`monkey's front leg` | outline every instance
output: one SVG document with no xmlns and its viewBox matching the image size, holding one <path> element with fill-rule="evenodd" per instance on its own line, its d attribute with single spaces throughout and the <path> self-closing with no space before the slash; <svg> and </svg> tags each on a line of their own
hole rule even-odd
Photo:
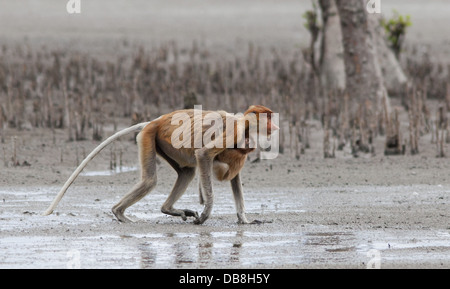
<svg viewBox="0 0 450 289">
<path fill-rule="evenodd" d="M 213 193 L 212 187 L 211 176 L 213 161 L 214 156 L 210 156 L 210 153 L 206 147 L 196 150 L 195 154 L 197 159 L 197 164 L 199 169 L 200 175 L 200 180 L 201 194 L 203 198 L 204 209 L 200 216 L 194 220 L 194 224 L 201 224 L 208 219 L 212 210 L 214 198 Z"/>
<path fill-rule="evenodd" d="M 245 214 L 245 207 L 244 202 L 243 191 L 239 172 L 236 176 L 236 177 L 231 180 L 231 185 L 235 202 L 238 220 L 239 225 L 240 224 L 254 224 L 271 223 L 271 221 L 266 221 L 254 220 L 251 222 L 248 221 Z"/>
<path fill-rule="evenodd" d="M 240 174 L 239 173 L 231 180 L 231 184 L 233 195 L 235 202 L 238 220 L 239 225 L 240 224 L 247 224 L 251 223 L 247 220 L 245 213 L 245 209 L 243 193 L 242 186 L 240 178 Z"/>
</svg>

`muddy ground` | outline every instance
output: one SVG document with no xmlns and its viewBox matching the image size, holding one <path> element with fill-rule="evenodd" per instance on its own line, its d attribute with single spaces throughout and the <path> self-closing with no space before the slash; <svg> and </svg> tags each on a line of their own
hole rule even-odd
<svg viewBox="0 0 450 289">
<path fill-rule="evenodd" d="M 383 156 L 383 137 L 376 138 L 375 155 L 363 154 L 354 159 L 347 147 L 333 159 L 323 159 L 322 132 L 319 123 L 312 123 L 312 146 L 297 161 L 284 154 L 275 159 L 252 163 L 253 155 L 242 172 L 248 218 L 264 221 L 257 225 L 238 225 L 230 188 L 226 183 L 214 182 L 215 202 L 211 218 L 200 226 L 161 214 L 160 209 L 177 176 L 165 162 L 158 163 L 158 185 L 152 193 L 128 210 L 128 215 L 137 221 L 131 225 L 116 222 L 109 209 L 138 181 L 136 144 L 128 137 L 103 151 L 86 169 L 69 190 L 54 213 L 46 217 L 40 215 L 47 207 L 76 166 L 98 143 L 93 141 L 66 142 L 67 132 L 36 129 L 21 131 L 6 129 L 1 153 L 0 176 L 0 268 L 308 268 L 450 268 L 450 163 L 448 158 L 436 158 L 436 150 L 428 133 L 419 140 L 420 155 Z M 150 43 L 176 38 L 190 44 L 197 37 L 208 45 L 221 48 L 220 53 L 235 52 L 236 47 L 247 47 L 247 39 L 266 46 L 276 45 L 288 49 L 298 48 L 307 42 L 300 15 L 310 6 L 308 1 L 287 1 L 284 7 L 275 5 L 275 1 L 264 1 L 248 15 L 249 1 L 239 1 L 239 6 L 224 5 L 208 9 L 202 1 L 195 1 L 191 9 L 180 10 L 161 1 L 141 1 L 141 9 L 112 5 L 91 4 L 83 0 L 82 21 L 60 12 L 55 0 L 19 7 L 13 0 L 0 10 L 1 39 L 10 43 L 26 40 L 33 44 L 55 46 L 67 45 L 70 49 L 85 49 L 94 53 L 113 50 L 116 40 L 130 39 Z M 447 30 L 440 29 L 438 38 L 432 27 L 448 22 L 449 6 L 443 1 L 397 1 L 381 1 L 388 12 L 392 7 L 410 14 L 420 25 L 411 27 L 412 40 L 429 45 L 443 56 L 448 56 L 450 37 Z M 197 182 L 196 178 L 176 206 L 202 211 L 198 203 Z M 14 167 L 12 163 L 14 137 L 16 137 L 16 158 L 22 166 Z M 117 171 L 110 171 L 111 155 L 116 152 Z M 118 129 L 128 126 L 130 120 L 122 119 Z M 143 10 L 154 11 L 151 18 L 144 15 Z M 123 11 L 131 15 L 119 21 Z M 106 134 L 111 134 L 114 128 L 106 127 Z"/>
<path fill-rule="evenodd" d="M 257 225 L 238 225 L 230 188 L 227 183 L 214 182 L 215 204 L 211 218 L 201 226 L 162 214 L 160 209 L 177 175 L 165 162 L 158 163 L 158 186 L 145 199 L 129 208 L 128 215 L 137 221 L 132 224 L 117 223 L 109 209 L 138 181 L 136 144 L 127 138 L 117 142 L 113 149 L 106 148 L 86 169 L 69 190 L 53 214 L 45 217 L 39 214 L 45 210 L 75 167 L 78 152 L 78 161 L 99 143 L 90 141 L 67 143 L 65 131 L 56 131 L 55 143 L 46 139 L 52 136 L 46 131 L 34 130 L 24 132 L 8 131 L 7 142 L 17 135 L 17 159 L 22 165 L 25 161 L 30 166 L 12 167 L 11 163 L 1 169 L 0 210 L 1 229 L 0 234 L 0 268 L 63 268 L 77 266 L 84 268 L 363 268 L 377 264 L 382 268 L 450 268 L 450 185 L 448 178 L 450 163 L 447 158 L 436 158 L 434 149 L 421 151 L 420 155 L 387 157 L 382 154 L 383 138 L 377 139 L 375 156 L 362 154 L 357 158 L 352 157 L 349 151 L 338 152 L 335 159 L 323 159 L 320 145 L 310 148 L 298 161 L 281 154 L 277 159 L 253 163 L 254 155 L 242 171 L 248 217 L 264 222 Z M 201 211 L 202 207 L 198 203 L 196 178 L 176 206 Z M 111 152 L 122 153 L 122 169 L 110 170 Z M 321 133 L 319 129 L 313 136 L 314 143 L 320 143 Z M 425 136 L 421 141 L 422 147 L 430 147 Z M 4 145 L 6 153 L 10 152 L 8 145 Z"/>
</svg>

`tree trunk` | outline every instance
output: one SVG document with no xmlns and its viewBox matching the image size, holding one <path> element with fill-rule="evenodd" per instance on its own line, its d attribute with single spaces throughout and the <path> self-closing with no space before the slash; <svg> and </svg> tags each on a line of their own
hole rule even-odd
<svg viewBox="0 0 450 289">
<path fill-rule="evenodd" d="M 357 121 L 368 126 L 371 125 L 373 117 L 383 106 L 383 98 L 387 97 L 387 93 L 384 85 L 380 65 L 379 67 L 377 51 L 375 46 L 374 31 L 369 19 L 371 17 L 375 17 L 373 14 L 369 15 L 366 11 L 365 1 L 361 0 L 336 0 L 337 7 L 339 11 L 344 52 L 344 58 L 346 81 L 346 90 L 349 96 L 349 116 L 351 122 Z"/>
<path fill-rule="evenodd" d="M 374 32 L 374 40 L 375 48 L 377 52 L 378 56 L 378 62 L 380 66 L 383 77 L 384 83 L 389 95 L 397 95 L 404 93 L 404 87 L 407 82 L 407 78 L 403 71 L 397 58 L 394 52 L 388 45 L 386 40 L 387 38 L 383 29 L 380 23 L 380 14 L 368 14 L 369 24 Z"/>
<path fill-rule="evenodd" d="M 322 12 L 322 29 L 319 65 L 320 73 L 320 80 L 323 87 L 329 90 L 345 90 L 345 69 L 343 55 L 342 35 L 339 14 L 336 5 L 335 0 L 319 0 L 319 4 Z"/>
</svg>

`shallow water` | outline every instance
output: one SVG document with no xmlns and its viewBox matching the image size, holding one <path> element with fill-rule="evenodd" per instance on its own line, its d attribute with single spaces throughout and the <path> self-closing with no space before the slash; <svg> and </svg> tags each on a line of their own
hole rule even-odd
<svg viewBox="0 0 450 289">
<path fill-rule="evenodd" d="M 8 252 L 0 257 L 0 268 L 200 268 L 221 267 L 225 268 L 278 267 L 290 267 L 326 264 L 332 265 L 353 263 L 353 267 L 363 268 L 374 256 L 380 256 L 381 266 L 384 262 L 416 260 L 427 261 L 440 260 L 448 266 L 450 258 L 448 236 L 438 232 L 429 236 L 423 236 L 421 240 L 411 241 L 412 235 L 400 239 L 391 237 L 391 241 L 375 241 L 367 244 L 364 240 L 365 235 L 346 232 L 302 233 L 286 234 L 282 232 L 258 234 L 238 230 L 234 232 L 224 232 L 173 234 L 107 235 L 82 237 L 58 237 L 46 236 L 2 237 L 0 245 L 1 252 Z M 416 249 L 414 254 L 402 254 L 403 249 Z M 436 250 L 432 249 L 441 247 L 448 251 Z M 374 248 L 378 255 L 370 255 Z"/>
<path fill-rule="evenodd" d="M 139 220 L 134 224 L 120 224 L 114 220 L 108 208 L 121 196 L 109 187 L 98 188 L 95 198 L 88 187 L 75 186 L 62 202 L 54 214 L 46 217 L 40 216 L 60 187 L 20 188 L 13 191 L 0 190 L 0 268 L 255 268 L 338 267 L 365 268 L 370 266 L 395 267 L 402 263 L 411 268 L 418 264 L 434 264 L 438 267 L 450 268 L 450 234 L 448 230 L 428 228 L 423 230 L 411 229 L 360 229 L 356 226 L 330 224 L 324 221 L 316 222 L 312 217 L 332 209 L 338 213 L 360 208 L 367 197 L 369 207 L 383 210 L 388 203 L 404 203 L 409 207 L 442 199 L 441 195 L 449 192 L 449 187 L 435 186 L 316 188 L 278 191 L 275 199 L 271 187 L 253 191 L 247 188 L 246 202 L 249 219 L 255 218 L 267 222 L 260 225 L 236 225 L 234 206 L 229 189 L 217 188 L 216 202 L 211 219 L 201 226 L 192 225 L 191 220 L 186 223 L 176 218 L 163 215 L 158 208 L 164 202 L 166 195 L 157 191 L 151 193 L 146 201 L 138 203 L 130 209 L 130 217 Z M 189 191 L 176 205 L 201 210 L 195 191 Z M 339 202 L 331 201 L 328 206 L 325 200 L 333 194 L 339 196 Z M 325 207 L 317 206 L 316 200 Z"/>
<path fill-rule="evenodd" d="M 286 235 L 281 233 L 258 235 L 239 230 L 232 233 L 219 232 L 187 234 L 169 234 L 123 235 L 109 235 L 82 237 L 53 237 L 47 236 L 3 237 L 0 245 L 3 252 L 9 252 L 0 258 L 0 268 L 64 268 L 72 266 L 83 268 L 206 268 L 212 266 L 230 267 L 275 266 L 286 266 L 310 263 L 315 261 L 313 255 L 316 246 L 326 246 L 330 248 L 342 242 L 351 237 L 330 233 L 329 236 L 315 237 L 295 233 Z M 331 257 L 332 253 L 323 252 Z"/>
<path fill-rule="evenodd" d="M 117 167 L 113 169 L 109 170 L 98 170 L 96 171 L 86 170 L 80 173 L 81 176 L 110 176 L 122 173 L 137 171 L 138 169 L 138 167 L 134 166 L 130 167 L 124 166 L 120 166 L 122 167 Z"/>
</svg>

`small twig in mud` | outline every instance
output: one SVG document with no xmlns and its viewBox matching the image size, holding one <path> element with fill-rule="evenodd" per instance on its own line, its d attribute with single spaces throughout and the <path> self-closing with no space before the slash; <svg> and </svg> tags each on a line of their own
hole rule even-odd
<svg viewBox="0 0 450 289">
<path fill-rule="evenodd" d="M 13 154 L 12 159 L 13 165 L 14 167 L 19 165 L 17 158 L 17 136 L 13 136 L 15 137 L 12 137 Z"/>
<path fill-rule="evenodd" d="M 386 135 L 385 150 L 384 155 L 394 155 L 405 154 L 401 143 L 402 135 L 400 130 L 399 111 L 396 107 L 393 113 L 394 115 L 392 120 L 389 118 L 386 123 L 386 131 L 387 131 Z M 386 113 L 386 117 L 388 117 L 387 115 Z"/>
<path fill-rule="evenodd" d="M 65 79 L 65 75 L 62 76 L 62 81 L 61 86 L 62 84 L 62 90 L 64 101 L 64 121 L 63 126 L 67 128 L 68 130 L 68 141 L 73 141 L 74 139 L 72 125 L 72 116 L 71 109 L 69 101 L 69 96 L 67 90 L 67 85 Z"/>
<path fill-rule="evenodd" d="M 438 110 L 436 122 L 435 127 L 436 142 L 437 152 L 436 157 L 445 157 L 445 150 L 444 152 L 445 143 L 447 143 L 448 137 L 449 139 L 448 132 L 448 121 L 446 116 L 446 112 L 444 112 L 444 108 L 441 106 Z"/>
<path fill-rule="evenodd" d="M 295 157 L 298 161 L 300 158 L 302 145 L 300 140 L 301 138 L 301 137 L 299 129 L 299 124 L 298 126 L 296 122 L 296 125 L 294 126 L 295 136 Z"/>
<path fill-rule="evenodd" d="M 323 146 L 324 158 L 334 158 L 335 156 L 335 139 L 333 136 L 333 143 L 332 146 L 330 140 L 331 138 L 330 134 L 332 134 L 332 131 L 329 129 L 327 127 L 324 131 L 324 139 Z"/>
<path fill-rule="evenodd" d="M 280 138 L 279 139 L 279 152 L 280 154 L 284 154 L 285 142 L 285 134 L 283 128 L 283 126 L 280 126 L 280 130 L 279 134 Z"/>
<path fill-rule="evenodd" d="M 302 124 L 302 143 L 304 144 L 304 148 L 307 149 L 311 148 L 310 147 L 310 127 L 306 121 L 303 121 Z"/>
<path fill-rule="evenodd" d="M 0 141 L 1 143 L 5 143 L 4 135 L 4 131 L 6 126 L 7 119 L 6 114 L 4 111 L 3 105 L 0 105 Z"/>
<path fill-rule="evenodd" d="M 76 166 L 80 165 L 79 164 L 79 156 L 78 147 L 76 147 Z"/>
<path fill-rule="evenodd" d="M 3 147 L 3 156 L 4 166 L 7 167 L 8 167 L 8 162 L 6 156 L 6 150 L 4 146 Z"/>
<path fill-rule="evenodd" d="M 329 158 L 329 129 L 325 128 L 327 129 L 324 129 L 324 133 L 323 148 L 324 158 Z"/>
<path fill-rule="evenodd" d="M 450 125 L 448 124 L 447 123 L 446 136 L 446 143 L 449 144 L 450 142 Z"/>
<path fill-rule="evenodd" d="M 103 122 L 100 121 L 97 117 L 93 125 L 93 132 L 92 139 L 97 141 L 101 141 L 103 138 Z M 116 124 L 114 124 L 116 131 Z"/>
<path fill-rule="evenodd" d="M 290 137 L 290 145 L 291 157 L 296 159 L 299 160 L 300 158 L 300 151 L 299 138 L 297 126 L 298 125 L 290 123 L 289 125 Z"/>
<path fill-rule="evenodd" d="M 441 130 L 437 128 L 436 130 L 437 142 L 436 140 L 437 152 L 436 157 L 445 157 L 444 146 L 444 142 L 445 136 L 444 138 L 445 130 Z"/>
<path fill-rule="evenodd" d="M 123 153 L 121 148 L 119 151 L 119 166 L 120 170 L 122 170 L 123 164 L 122 159 Z"/>
<path fill-rule="evenodd" d="M 410 100 L 410 104 L 408 113 L 409 119 L 409 130 L 410 138 L 411 154 L 414 155 L 419 153 L 418 145 L 419 133 L 419 120 L 416 97 L 416 90 L 414 86 L 412 92 L 409 96 Z"/>
<path fill-rule="evenodd" d="M 56 134 L 54 125 L 53 123 L 51 127 L 52 137 L 52 142 L 54 146 L 56 143 Z"/>
<path fill-rule="evenodd" d="M 116 162 L 116 155 L 115 146 L 113 146 L 115 145 L 111 146 L 110 151 L 110 170 L 115 170 L 117 165 Z"/>
<path fill-rule="evenodd" d="M 446 86 L 446 99 L 445 97 L 446 107 L 449 112 L 450 110 L 450 85 L 447 81 Z"/>
</svg>

